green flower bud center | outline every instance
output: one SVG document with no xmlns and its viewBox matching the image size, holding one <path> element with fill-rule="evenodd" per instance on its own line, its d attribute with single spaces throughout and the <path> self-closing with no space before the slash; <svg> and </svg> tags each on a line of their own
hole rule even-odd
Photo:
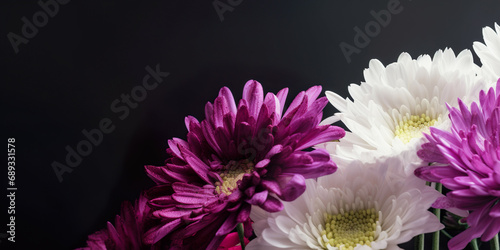
<svg viewBox="0 0 500 250">
<path fill-rule="evenodd" d="M 236 189 L 237 189 L 240 182 L 243 178 L 245 174 L 249 174 L 253 172 L 254 168 L 254 164 L 248 160 L 243 160 L 241 161 L 230 161 L 226 166 L 219 174 L 222 180 L 222 182 L 217 181 L 215 184 L 216 188 L 216 192 L 219 194 L 223 193 L 229 195 Z"/>
<path fill-rule="evenodd" d="M 430 117 L 425 114 L 421 114 L 420 116 L 416 115 L 411 115 L 410 118 L 404 117 L 403 118 L 396 127 L 394 132 L 395 136 L 399 138 L 402 142 L 406 144 L 411 141 L 410 140 L 414 138 L 418 138 L 422 137 L 422 132 L 429 132 L 429 127 L 434 125 L 437 120 Z"/>
<path fill-rule="evenodd" d="M 378 218 L 377 212 L 373 209 L 365 209 L 356 211 L 352 211 L 331 215 L 333 214 L 324 214 L 325 220 L 325 230 L 322 230 L 321 234 L 322 234 L 321 240 L 324 246 L 328 244 L 333 247 L 336 247 L 340 249 L 353 249 L 358 244 L 371 246 L 371 242 L 374 240 Z"/>
</svg>

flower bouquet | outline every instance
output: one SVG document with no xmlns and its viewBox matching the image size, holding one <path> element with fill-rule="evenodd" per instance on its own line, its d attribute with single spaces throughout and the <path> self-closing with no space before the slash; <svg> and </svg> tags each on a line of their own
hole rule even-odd
<svg viewBox="0 0 500 250">
<path fill-rule="evenodd" d="M 400 244 L 414 240 L 417 249 L 424 249 L 424 234 L 433 233 L 432 248 L 438 250 L 440 237 L 449 237 L 448 249 L 480 248 L 480 241 L 490 241 L 491 249 L 499 249 L 498 234 L 500 229 L 500 79 L 500 27 L 495 23 L 495 30 L 488 27 L 483 29 L 484 43 L 474 42 L 474 50 L 481 60 L 482 66 L 474 65 L 472 52 L 466 49 L 456 55 L 452 49 L 439 50 L 433 56 L 421 55 L 415 59 L 403 52 L 395 63 L 384 66 L 379 60 L 372 60 L 364 73 L 365 83 L 349 85 L 350 100 L 328 90 L 321 98 L 322 86 L 314 86 L 300 93 L 287 105 L 288 88 L 267 95 L 259 82 L 251 80 L 245 84 L 241 100 L 237 101 L 227 87 L 222 88 L 213 103 L 206 103 L 204 120 L 189 116 L 185 118 L 188 135 L 168 140 L 168 158 L 162 166 L 145 166 L 146 173 L 157 184 L 142 193 L 134 205 L 126 201 L 114 223 L 88 237 L 86 249 L 395 249 L 400 249 Z M 323 110 L 329 101 L 339 112 L 323 120 Z M 340 122 L 348 131 L 339 127 Z"/>
</svg>

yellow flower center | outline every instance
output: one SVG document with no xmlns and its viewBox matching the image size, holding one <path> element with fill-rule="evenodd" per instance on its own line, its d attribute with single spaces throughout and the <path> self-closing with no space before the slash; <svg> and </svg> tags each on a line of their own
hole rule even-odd
<svg viewBox="0 0 500 250">
<path fill-rule="evenodd" d="M 372 209 L 367 209 L 336 214 L 325 214 L 325 229 L 321 233 L 322 235 L 321 240 L 324 246 L 328 244 L 339 249 L 353 249 L 358 244 L 371 246 L 371 242 L 374 240 L 378 219 L 378 215 L 373 207 Z"/>
<path fill-rule="evenodd" d="M 223 182 L 215 182 L 216 188 L 216 192 L 219 194 L 223 193 L 229 196 L 234 190 L 238 188 L 239 182 L 243 179 L 244 175 L 252 173 L 254 168 L 254 164 L 248 160 L 245 160 L 237 162 L 235 161 L 230 161 L 228 165 L 219 174 Z"/>
<path fill-rule="evenodd" d="M 434 125 L 437 120 L 436 119 L 432 119 L 425 114 L 419 115 L 421 116 L 415 115 L 411 115 L 410 118 L 404 117 L 403 118 L 396 127 L 394 132 L 395 136 L 399 138 L 402 142 L 406 144 L 411 141 L 410 140 L 414 138 L 418 138 L 422 137 L 422 132 L 429 132 L 429 127 Z"/>
</svg>

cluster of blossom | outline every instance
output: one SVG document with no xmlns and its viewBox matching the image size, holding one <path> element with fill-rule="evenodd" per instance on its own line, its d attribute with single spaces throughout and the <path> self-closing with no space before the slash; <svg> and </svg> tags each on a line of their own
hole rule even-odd
<svg viewBox="0 0 500 250">
<path fill-rule="evenodd" d="M 214 102 L 205 105 L 205 119 L 200 121 L 190 115 L 184 119 L 188 132 L 185 140 L 174 138 L 168 141 L 168 158 L 163 166 L 146 166 L 146 173 L 157 185 L 143 193 L 134 206 L 125 202 L 120 215 L 104 229 L 89 236 L 86 249 L 241 249 L 238 233 L 244 232 L 246 249 L 399 249 L 398 244 L 410 241 L 413 237 L 446 228 L 431 211 L 431 207 L 447 210 L 468 225 L 467 229 L 452 238 L 448 243 L 449 249 L 464 249 L 472 239 L 491 240 L 500 230 L 500 79 L 500 27 L 495 23 L 495 29 L 483 28 L 484 43 L 474 42 L 474 50 L 481 60 L 482 66 L 476 65 L 469 49 L 456 54 L 450 49 L 438 50 L 433 57 L 422 55 L 415 59 L 403 52 L 396 62 L 385 66 L 379 60 L 372 60 L 364 73 L 365 82 L 348 86 L 352 100 L 326 90 L 326 97 L 318 98 L 322 90 L 321 86 L 314 86 L 296 96 L 285 111 L 288 89 L 283 89 L 276 94 L 264 92 L 261 84 L 253 80 L 246 82 L 241 99 L 237 103 L 228 87 L 222 88 Z M 329 101 L 339 112 L 323 120 L 323 109 Z M 444 195 L 426 182 L 440 183 L 447 189 Z M 341 121 L 349 131 L 333 125 Z"/>
</svg>

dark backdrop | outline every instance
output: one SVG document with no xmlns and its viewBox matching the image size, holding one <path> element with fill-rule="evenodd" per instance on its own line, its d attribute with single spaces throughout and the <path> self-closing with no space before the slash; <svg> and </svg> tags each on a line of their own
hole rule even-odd
<svg viewBox="0 0 500 250">
<path fill-rule="evenodd" d="M 244 83 L 251 78 L 260 81 L 266 91 L 276 92 L 283 87 L 290 87 L 290 96 L 317 84 L 347 97 L 347 84 L 363 81 L 362 73 L 371 58 L 379 58 L 384 64 L 393 63 L 401 52 L 408 52 L 414 57 L 450 47 L 457 53 L 464 49 L 472 49 L 472 41 L 482 41 L 481 28 L 499 22 L 500 1 L 421 1 L 401 0 L 395 8 L 396 1 L 244 1 L 240 0 L 200 1 L 79 1 L 59 0 L 58 9 L 51 5 L 47 15 L 39 12 L 44 10 L 36 1 L 8 1 L 1 2 L 0 21 L 2 127 L 2 141 L 13 136 L 16 140 L 16 244 L 1 239 L 0 248 L 70 249 L 84 246 L 87 235 L 99 230 L 119 212 L 121 201 L 136 199 L 140 192 L 153 184 L 142 171 L 145 164 L 161 164 L 166 156 L 167 139 L 174 137 L 185 138 L 184 116 L 192 115 L 202 120 L 205 102 L 213 101 L 222 86 L 229 86 L 239 99 Z M 66 165 L 67 145 L 74 150 L 85 137 L 81 130 L 97 130 L 102 119 L 112 122 L 113 131 L 103 135 L 102 141 L 91 147 L 92 151 L 59 180 L 53 169 L 55 162 Z M 363 29 L 377 19 L 370 12 L 388 11 L 392 9 L 391 19 L 377 30 L 372 26 L 372 37 L 347 61 L 339 45 L 341 41 L 354 46 L 355 27 Z M 120 95 L 140 90 L 147 66 L 171 73 L 155 88 L 146 92 L 146 96 L 133 108 L 125 108 Z M 6 199 L 7 178 L 6 159 L 2 171 L 1 225 L 9 224 Z M 0 226 L 0 236 L 5 237 L 7 226 Z M 330 115 L 336 110 L 328 106 L 325 112 Z M 26 19 L 39 31 L 29 29 Z"/>
</svg>

